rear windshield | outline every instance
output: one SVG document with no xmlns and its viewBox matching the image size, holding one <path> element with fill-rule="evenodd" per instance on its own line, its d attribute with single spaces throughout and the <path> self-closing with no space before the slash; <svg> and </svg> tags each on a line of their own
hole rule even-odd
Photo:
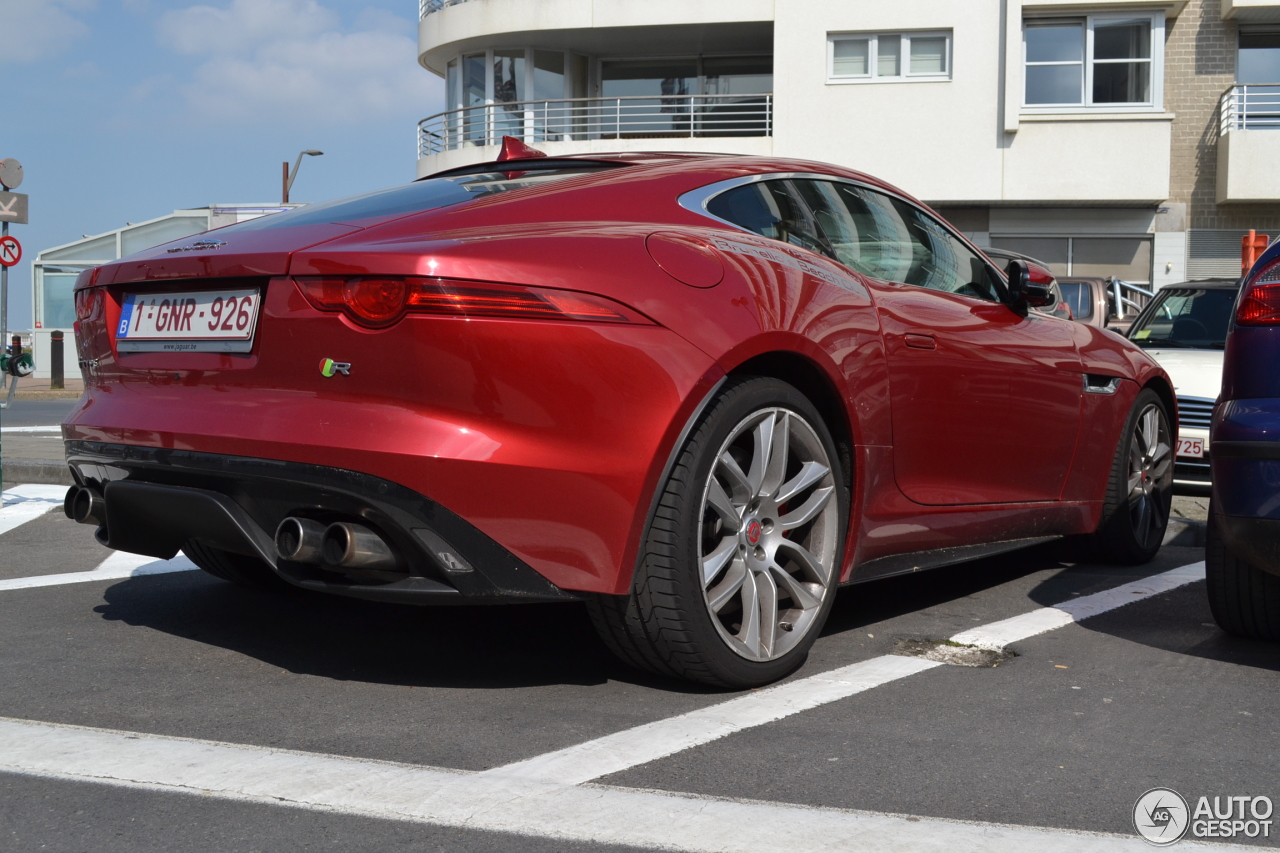
<svg viewBox="0 0 1280 853">
<path fill-rule="evenodd" d="M 227 227 L 224 231 L 246 231 L 318 224 L 356 222 L 360 220 L 418 213 L 464 202 L 485 196 L 545 183 L 573 176 L 593 173 L 613 167 L 593 164 L 578 167 L 530 171 L 486 172 L 421 180 L 413 183 L 335 200 L 308 205 L 281 213 L 269 215 Z"/>
<path fill-rule="evenodd" d="M 1237 294 L 1234 289 L 1167 288 L 1161 291 L 1153 309 L 1132 326 L 1129 332 L 1130 339 L 1144 348 L 1169 348 L 1224 349 L 1228 328 Z"/>
<path fill-rule="evenodd" d="M 1089 319 L 1093 313 L 1093 294 L 1090 285 L 1080 282 L 1059 282 L 1063 300 L 1070 308 L 1074 318 L 1081 320 Z"/>
</svg>

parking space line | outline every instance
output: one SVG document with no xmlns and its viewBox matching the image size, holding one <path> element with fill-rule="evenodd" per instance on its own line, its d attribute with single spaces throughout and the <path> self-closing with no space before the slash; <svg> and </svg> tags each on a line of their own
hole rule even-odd
<svg viewBox="0 0 1280 853">
<path fill-rule="evenodd" d="M 182 552 L 170 560 L 161 560 L 151 557 L 121 552 L 114 552 L 94 570 L 0 580 L 0 592 L 11 590 L 120 579 L 150 575 L 199 570 Z"/>
<path fill-rule="evenodd" d="M 564 784 L 577 784 L 622 771 L 769 722 L 829 703 L 939 665 L 923 659 L 889 655 L 761 690 L 713 706 L 629 729 L 550 753 L 483 772 L 488 776 L 533 779 Z M 1070 624 L 1204 578 L 1204 562 L 1181 567 L 1108 590 L 957 634 L 951 641 L 998 650 L 1013 642 Z"/>
<path fill-rule="evenodd" d="M 231 800 L 577 842 L 624 845 L 701 853 L 793 853 L 797 850 L 851 853 L 940 853 L 962 850 L 1053 853 L 1145 851 L 1151 848 L 1136 836 L 916 817 L 589 785 L 573 786 L 408 765 L 249 746 L 0 718 L 0 771 L 56 779 L 93 782 L 136 789 L 211 796 Z M 1179 849 L 1209 851 L 1262 849 L 1184 841 Z"/>
<path fill-rule="evenodd" d="M 0 434 L 17 433 L 56 433 L 60 435 L 62 429 L 60 425 L 47 425 L 43 426 L 31 426 L 9 427 L 0 428 Z"/>
<path fill-rule="evenodd" d="M 485 776 L 533 779 L 564 784 L 577 784 L 617 772 L 689 749 L 740 731 L 791 716 L 943 664 L 914 657 L 882 656 L 821 674 L 767 688 L 699 710 L 650 723 L 527 760 L 484 771 Z"/>
<path fill-rule="evenodd" d="M 24 484 L 5 490 L 0 501 L 0 535 L 37 518 L 54 508 L 61 507 L 67 491 L 67 486 L 32 484 Z"/>
<path fill-rule="evenodd" d="M 950 638 L 954 642 L 997 651 L 1012 643 L 1109 611 L 1133 602 L 1205 579 L 1205 563 L 1197 562 L 1103 591 L 962 632 Z"/>
</svg>

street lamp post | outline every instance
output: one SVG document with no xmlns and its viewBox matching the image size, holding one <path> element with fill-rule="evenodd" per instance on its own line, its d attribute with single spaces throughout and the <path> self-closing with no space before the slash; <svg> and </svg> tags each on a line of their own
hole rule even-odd
<svg viewBox="0 0 1280 853">
<path fill-rule="evenodd" d="M 291 188 L 297 175 L 300 164 L 304 156 L 322 156 L 323 152 L 316 150 L 305 150 L 300 152 L 291 171 L 287 161 L 282 162 L 282 204 L 289 204 L 289 197 Z"/>
</svg>

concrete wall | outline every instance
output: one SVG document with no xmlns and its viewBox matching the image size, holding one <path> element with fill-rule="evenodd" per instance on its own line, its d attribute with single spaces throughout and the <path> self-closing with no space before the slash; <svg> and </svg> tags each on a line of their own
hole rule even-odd
<svg viewBox="0 0 1280 853">
<path fill-rule="evenodd" d="M 1280 149 L 1280 131 L 1272 129 L 1257 130 L 1233 130 L 1218 139 L 1216 155 L 1217 160 L 1215 198 L 1218 204 L 1230 202 L 1269 202 L 1280 198 Z"/>
</svg>

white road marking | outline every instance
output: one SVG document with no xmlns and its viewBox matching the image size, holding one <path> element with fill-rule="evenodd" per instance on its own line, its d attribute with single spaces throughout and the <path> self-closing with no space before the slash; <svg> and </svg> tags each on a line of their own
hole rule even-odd
<svg viewBox="0 0 1280 853">
<path fill-rule="evenodd" d="M 0 507 L 0 535 L 39 517 L 52 509 L 61 507 L 67 491 L 67 486 L 24 484 L 4 490 Z"/>
<path fill-rule="evenodd" d="M 0 770 L 39 777 L 94 782 L 129 788 L 220 797 L 224 799 L 577 842 L 624 845 L 701 853 L 793 853 L 798 851 L 865 853 L 948 853 L 970 849 L 1000 853 L 1076 853 L 1080 851 L 1147 851 L 1151 848 L 1137 836 L 958 821 L 597 786 L 558 785 L 531 780 L 258 747 L 0 718 Z M 1208 851 L 1263 849 L 1183 842 L 1178 849 Z"/>
<path fill-rule="evenodd" d="M 884 656 L 853 664 L 836 670 L 767 688 L 712 706 L 640 726 L 537 757 L 484 772 L 485 776 L 514 777 L 575 785 L 662 758 L 708 742 L 838 700 L 943 664 L 918 658 L 898 656 Z"/>
<path fill-rule="evenodd" d="M 46 426 L 34 426 L 8 427 L 0 428 L 0 434 L 17 433 L 56 433 L 60 435 L 62 429 L 60 425 L 50 425 Z"/>
<path fill-rule="evenodd" d="M 0 592 L 11 590 L 120 579 L 150 575 L 199 570 L 182 552 L 170 560 L 159 560 L 153 557 L 113 551 L 95 570 L 0 580 Z"/>
<path fill-rule="evenodd" d="M 527 778 L 566 784 L 577 784 L 637 766 L 728 735 L 832 702 L 941 664 L 917 658 L 888 655 L 752 693 L 710 707 L 636 727 L 544 755 L 485 771 L 486 776 Z M 1196 563 L 1048 608 L 1041 609 L 956 635 L 952 641 L 998 650 L 1007 644 L 1078 621 L 1204 578 L 1204 563 Z"/>
<path fill-rule="evenodd" d="M 1199 562 L 1135 581 L 1104 591 L 1033 611 L 963 632 L 951 638 L 954 642 L 997 651 L 1012 643 L 1037 635 L 1200 580 L 1205 579 L 1205 563 Z"/>
</svg>

